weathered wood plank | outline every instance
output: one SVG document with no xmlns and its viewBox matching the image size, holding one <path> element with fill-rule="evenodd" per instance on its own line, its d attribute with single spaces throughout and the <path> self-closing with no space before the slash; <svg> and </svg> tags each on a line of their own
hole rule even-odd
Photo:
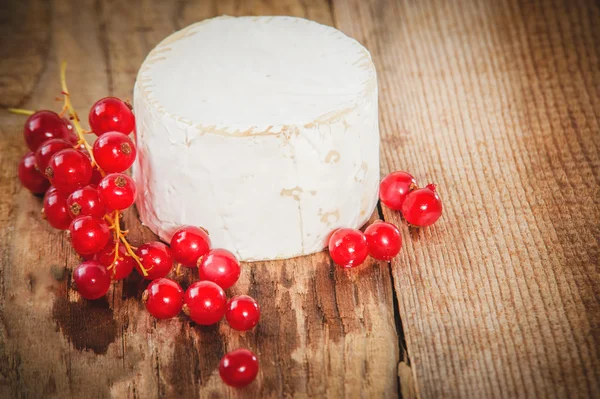
<svg viewBox="0 0 600 399">
<path fill-rule="evenodd" d="M 263 318 L 256 330 L 243 334 L 230 330 L 226 323 L 206 329 L 192 325 L 186 317 L 158 322 L 149 317 L 139 299 L 144 283 L 138 276 L 114 285 L 105 301 L 83 302 L 71 287 L 70 274 L 77 261 L 63 233 L 52 230 L 38 215 L 41 201 L 20 188 L 15 177 L 17 163 L 25 148 L 20 134 L 24 118 L 1 111 L 0 159 L 2 183 L 0 231 L 2 257 L 0 274 L 0 397 L 45 397 L 136 397 L 245 396 L 249 397 L 312 396 L 389 397 L 397 394 L 398 339 L 394 318 L 392 286 L 389 265 L 372 262 L 351 273 L 335 269 L 325 253 L 281 262 L 268 262 L 245 265 L 239 282 L 228 294 L 250 293 L 262 304 Z M 248 1 L 180 2 L 134 1 L 90 1 L 50 2 L 47 7 L 32 7 L 30 11 L 47 20 L 47 54 L 39 56 L 45 66 L 34 88 L 22 89 L 10 80 L 7 93 L 17 93 L 27 100 L 22 106 L 35 109 L 54 105 L 53 100 L 59 93 L 58 68 L 61 59 L 69 61 L 68 80 L 74 104 L 83 117 L 94 100 L 106 95 L 130 97 L 137 69 L 148 51 L 164 36 L 194 21 L 225 13 L 232 15 L 287 14 L 307 17 L 329 24 L 333 22 L 329 3 L 322 1 Z M 220 381 L 215 367 L 224 352 L 242 346 L 256 351 L 261 362 L 261 374 L 254 385 L 245 391 L 228 390 Z M 133 210 L 126 212 L 125 221 L 134 243 L 155 239 L 151 232 L 141 227 Z M 185 287 L 195 277 L 187 270 L 179 278 Z M 35 40 L 40 33 L 23 28 L 29 34 L 24 40 Z M 6 66 L 1 64 L 0 76 Z"/>
<path fill-rule="evenodd" d="M 464 0 L 450 2 L 385 0 L 373 2 L 335 0 L 333 6 L 338 27 L 363 42 L 373 52 L 380 78 L 383 171 L 410 170 L 422 183 L 437 182 L 445 205 L 445 215 L 435 227 L 417 231 L 403 230 L 405 241 L 402 256 L 393 263 L 393 275 L 417 390 L 421 397 L 596 397 L 600 395 L 600 243 L 600 137 L 599 130 L 600 102 L 600 9 L 594 1 L 560 1 L 529 2 L 514 0 L 479 2 Z M 385 218 L 400 223 L 399 214 L 385 210 Z"/>
<path fill-rule="evenodd" d="M 68 396 L 69 392 L 88 397 L 108 396 L 110 385 L 127 374 L 114 367 L 111 360 L 118 358 L 120 349 L 109 344 L 116 338 L 117 330 L 111 309 L 106 301 L 99 301 L 93 304 L 79 302 L 70 287 L 70 271 L 77 261 L 64 234 L 53 230 L 40 218 L 41 201 L 20 188 L 16 176 L 16 165 L 21 155 L 26 151 L 22 139 L 23 117 L 11 115 L 2 110 L 2 148 L 0 155 L 2 166 L 2 201 L 3 205 L 2 234 L 2 335 L 2 356 L 10 366 L 0 385 L 1 397 L 25 397 Z M 29 99 L 24 105 L 29 108 L 60 107 L 53 99 L 60 94 L 58 68 L 61 60 L 66 59 L 70 64 L 70 82 L 77 95 L 73 102 L 78 108 L 88 107 L 106 85 L 106 76 L 102 67 L 103 62 L 97 45 L 95 17 L 91 7 L 76 1 L 52 3 L 46 7 L 39 7 L 33 2 L 23 2 L 13 7 L 25 7 L 28 18 L 19 20 L 31 25 L 21 30 L 29 35 L 14 52 L 18 54 L 19 48 L 28 53 L 26 42 L 32 42 L 31 47 L 36 48 L 40 33 L 36 31 L 46 26 L 49 31 L 44 34 L 52 39 L 45 45 L 44 66 L 31 95 L 25 90 L 21 95 Z M 18 72 L 20 66 L 3 65 Z M 28 70 L 26 57 L 22 62 L 24 70 Z M 98 370 L 102 370 L 102 378 L 98 378 Z M 6 93 L 18 93 L 10 88 Z M 13 99 L 8 99 L 7 104 L 13 104 Z M 48 24 L 37 24 L 47 20 Z"/>
<path fill-rule="evenodd" d="M 36 1 L 7 1 L 0 3 L 0 69 L 2 73 L 0 77 L 0 107 L 16 107 L 29 99 L 46 66 L 50 40 L 50 8 L 48 3 L 43 0 Z"/>
</svg>

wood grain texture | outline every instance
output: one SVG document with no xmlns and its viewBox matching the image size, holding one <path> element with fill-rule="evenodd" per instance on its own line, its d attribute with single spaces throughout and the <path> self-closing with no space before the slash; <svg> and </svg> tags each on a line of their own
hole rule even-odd
<svg viewBox="0 0 600 399">
<path fill-rule="evenodd" d="M 106 299 L 90 302 L 81 300 L 71 284 L 71 271 L 78 262 L 64 233 L 53 230 L 38 216 L 42 201 L 20 188 L 16 177 L 17 162 L 25 150 L 21 133 L 23 118 L 0 110 L 1 219 L 0 226 L 0 397 L 277 397 L 396 397 L 398 390 L 399 339 L 397 335 L 390 265 L 373 261 L 350 273 L 335 268 L 326 253 L 280 262 L 266 262 L 243 266 L 242 277 L 228 295 L 249 293 L 262 305 L 262 320 L 254 331 L 245 333 L 234 332 L 224 322 L 215 327 L 197 327 L 184 316 L 168 321 L 156 321 L 147 314 L 139 298 L 146 284 L 137 275 L 113 286 Z M 47 42 L 37 54 L 41 67 L 18 71 L 31 52 L 14 48 L 14 62 L 1 65 L 0 76 L 17 76 L 2 87 L 10 104 L 36 109 L 61 106 L 53 100 L 59 94 L 58 69 L 61 60 L 68 60 L 68 80 L 73 102 L 83 117 L 96 99 L 109 95 L 130 98 L 137 71 L 148 51 L 166 35 L 192 22 L 220 14 L 241 15 L 280 14 L 304 16 L 331 25 L 333 21 L 329 3 L 322 1 L 191 1 L 187 2 L 135 1 L 55 1 L 44 3 L 29 1 L 11 3 L 6 17 L 14 26 L 22 14 L 30 11 L 32 26 L 38 18 L 48 24 L 24 29 L 23 43 L 46 36 Z M 217 365 L 224 352 L 243 346 L 255 351 L 262 365 L 257 382 L 244 391 L 225 388 L 218 376 Z M 124 224 L 134 245 L 156 237 L 140 225 L 134 209 L 126 212 Z M 186 270 L 178 278 L 185 287 L 196 277 Z M 31 84 L 20 86 L 18 78 Z"/>
<path fill-rule="evenodd" d="M 393 264 L 393 276 L 417 391 L 423 397 L 600 397 L 600 64 L 600 9 L 596 1 L 559 1 L 530 2 L 515 0 L 487 1 L 333 1 L 337 27 L 361 41 L 372 51 L 379 74 L 381 114 L 383 171 L 410 170 L 422 184 L 436 181 L 445 205 L 444 216 L 435 227 L 416 232 L 403 227 L 405 242 L 401 255 Z M 386 219 L 402 224 L 400 214 L 384 209 Z"/>
<path fill-rule="evenodd" d="M 96 99 L 109 94 L 129 98 L 137 70 L 149 50 L 164 36 L 192 22 L 220 14 L 239 15 L 285 14 L 302 16 L 336 26 L 365 44 L 372 53 L 379 73 L 383 171 L 410 170 L 421 182 L 436 181 L 445 204 L 444 217 L 434 228 L 410 231 L 396 213 L 383 209 L 385 218 L 401 225 L 405 244 L 400 257 L 390 265 L 372 262 L 353 272 L 337 270 L 324 253 L 282 262 L 266 262 L 245 266 L 240 281 L 228 294 L 248 293 L 259 300 L 264 318 L 254 331 L 242 334 L 230 330 L 225 323 L 209 328 L 197 328 L 184 317 L 160 323 L 149 317 L 139 299 L 145 284 L 138 276 L 113 286 L 106 300 L 83 302 L 71 286 L 70 273 L 78 261 L 63 233 L 54 231 L 38 216 L 42 201 L 20 188 L 16 176 L 17 161 L 25 150 L 21 134 L 23 117 L 0 112 L 0 397 L 396 397 L 600 397 L 600 23 L 600 6 L 591 0 L 528 2 L 524 0 L 474 1 L 315 0 L 105 1 L 4 1 L 0 8 L 0 105 L 33 108 L 59 107 L 58 65 L 65 58 L 69 63 L 68 77 L 75 107 L 83 114 Z M 223 388 L 215 367 L 226 351 L 245 346 L 258 353 L 262 368 L 257 382 L 244 392 Z M 130 210 L 124 220 L 134 243 L 156 239 Z M 195 277 L 187 271 L 178 277 L 185 287 Z"/>
<path fill-rule="evenodd" d="M 24 103 L 30 96 L 44 69 L 48 56 L 50 37 L 50 11 L 49 4 L 43 0 L 23 2 L 7 1 L 0 2 L 0 72 L 0 107 L 15 107 Z"/>
</svg>

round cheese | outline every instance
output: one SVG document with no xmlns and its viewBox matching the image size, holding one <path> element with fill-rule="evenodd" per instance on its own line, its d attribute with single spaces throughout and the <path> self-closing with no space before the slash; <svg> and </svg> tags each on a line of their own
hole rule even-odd
<svg viewBox="0 0 600 399">
<path fill-rule="evenodd" d="M 183 224 L 201 226 L 208 230 L 214 247 L 226 248 L 245 261 L 288 258 L 317 252 L 326 247 L 329 234 L 338 227 L 360 227 L 368 220 L 377 202 L 379 175 L 379 140 L 376 72 L 368 51 L 356 41 L 333 28 L 300 18 L 286 17 L 219 17 L 196 23 L 167 37 L 148 55 L 139 72 L 134 91 L 138 156 L 132 173 L 138 186 L 137 205 L 142 223 L 168 242 L 174 230 Z"/>
</svg>

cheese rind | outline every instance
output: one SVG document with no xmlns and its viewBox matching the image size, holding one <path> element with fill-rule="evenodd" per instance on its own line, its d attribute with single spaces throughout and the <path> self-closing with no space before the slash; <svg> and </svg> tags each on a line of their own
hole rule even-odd
<svg viewBox="0 0 600 399">
<path fill-rule="evenodd" d="M 368 220 L 376 204 L 379 179 L 379 142 L 376 74 L 368 51 L 357 42 L 333 28 L 302 19 L 289 17 L 219 17 L 194 24 L 166 38 L 147 57 L 139 72 L 134 91 L 138 156 L 133 170 L 139 193 L 137 204 L 142 222 L 167 242 L 178 226 L 188 224 L 202 226 L 209 231 L 213 246 L 229 249 L 244 261 L 280 259 L 313 253 L 324 249 L 330 232 L 339 227 L 360 227 Z"/>
</svg>

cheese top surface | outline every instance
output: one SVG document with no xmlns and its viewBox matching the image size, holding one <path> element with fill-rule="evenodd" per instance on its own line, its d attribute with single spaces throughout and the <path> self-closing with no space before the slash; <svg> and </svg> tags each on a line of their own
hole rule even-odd
<svg viewBox="0 0 600 399">
<path fill-rule="evenodd" d="M 277 131 L 277 126 L 306 124 L 344 109 L 351 109 L 361 94 L 372 89 L 375 73 L 369 54 L 359 43 L 333 28 L 300 18 L 288 17 L 225 17 L 211 19 L 192 25 L 166 38 L 150 54 L 138 78 L 144 85 L 149 96 L 153 98 L 155 106 L 162 107 L 167 114 L 194 124 L 226 129 L 232 133 L 250 130 L 256 133 L 264 130 Z"/>
</svg>

